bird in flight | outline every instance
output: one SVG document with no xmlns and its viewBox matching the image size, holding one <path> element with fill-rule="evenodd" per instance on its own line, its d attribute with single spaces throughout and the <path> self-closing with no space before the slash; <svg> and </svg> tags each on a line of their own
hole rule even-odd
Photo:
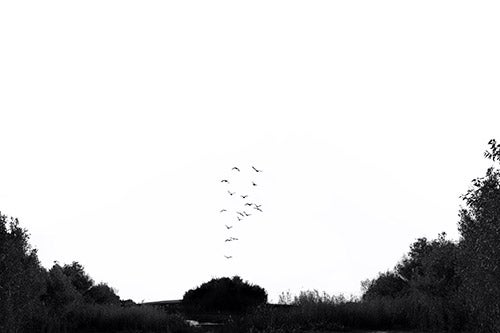
<svg viewBox="0 0 500 333">
<path fill-rule="evenodd" d="M 239 212 L 236 213 L 240 215 L 242 216 L 245 216 L 243 213 Z"/>
<path fill-rule="evenodd" d="M 235 167 L 232 168 L 232 170 L 235 170 L 239 172 L 241 170 L 239 168 L 235 166 Z"/>
<path fill-rule="evenodd" d="M 222 183 L 228 183 L 230 182 L 226 179 L 221 180 Z"/>
<path fill-rule="evenodd" d="M 232 192 L 228 190 L 228 192 L 231 196 L 235 194 L 235 192 Z"/>
<path fill-rule="evenodd" d="M 242 212 L 246 215 L 244 216 L 251 216 L 251 214 L 248 214 L 246 211 Z"/>
<path fill-rule="evenodd" d="M 234 227 L 232 226 L 225 225 L 225 226 L 228 230 Z"/>
<path fill-rule="evenodd" d="M 248 195 L 242 195 L 240 196 L 244 199 L 248 197 Z"/>
<path fill-rule="evenodd" d="M 258 173 L 261 172 L 263 171 L 261 170 L 256 169 L 254 166 L 253 166 L 252 165 L 253 170 Z"/>
<path fill-rule="evenodd" d="M 242 220 L 238 215 L 237 217 L 238 221 L 241 221 Z"/>
<path fill-rule="evenodd" d="M 227 259 L 231 259 L 232 257 L 233 256 L 228 256 L 224 255 L 225 258 Z"/>
<path fill-rule="evenodd" d="M 231 237 L 227 239 L 224 241 L 227 242 L 238 240 L 238 238 Z"/>
<path fill-rule="evenodd" d="M 220 213 L 228 211 L 225 209 L 223 209 L 219 211 L 222 212 Z"/>
<path fill-rule="evenodd" d="M 258 186 L 257 185 L 256 183 L 252 181 L 252 185 L 254 186 Z"/>
<path fill-rule="evenodd" d="M 260 207 L 261 206 L 255 206 L 254 209 L 259 210 L 257 211 L 263 212 Z"/>
<path fill-rule="evenodd" d="M 245 203 L 245 206 L 251 206 L 254 204 L 250 203 Z"/>
</svg>

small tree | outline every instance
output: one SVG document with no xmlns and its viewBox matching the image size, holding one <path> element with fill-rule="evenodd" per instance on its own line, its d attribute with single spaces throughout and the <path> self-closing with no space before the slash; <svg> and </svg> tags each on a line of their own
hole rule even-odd
<svg viewBox="0 0 500 333">
<path fill-rule="evenodd" d="M 81 295 L 72 284 L 70 279 L 64 274 L 63 269 L 59 264 L 55 263 L 49 271 L 47 282 L 47 290 L 42 299 L 47 308 L 50 320 L 51 329 L 58 330 L 65 330 L 67 327 L 69 315 L 83 300 Z"/>
<path fill-rule="evenodd" d="M 408 289 L 408 285 L 406 281 L 402 279 L 402 277 L 391 271 L 388 271 L 384 273 L 380 273 L 378 277 L 372 280 L 367 280 L 362 282 L 362 287 L 364 290 L 363 296 L 363 300 L 370 300 L 382 297 L 392 297 L 392 298 L 400 296 Z"/>
<path fill-rule="evenodd" d="M 84 270 L 83 266 L 77 262 L 74 261 L 71 265 L 66 264 L 62 268 L 64 274 L 68 277 L 70 281 L 77 291 L 83 295 L 86 292 L 94 285 L 94 281 L 90 277 Z"/>
<path fill-rule="evenodd" d="M 184 295 L 183 300 L 183 304 L 189 308 L 204 311 L 217 311 L 240 312 L 267 302 L 267 294 L 265 290 L 259 286 L 250 284 L 236 276 L 231 279 L 226 277 L 211 280 L 194 289 L 187 291 Z"/>
<path fill-rule="evenodd" d="M 117 295 L 114 289 L 110 287 L 104 283 L 99 284 L 92 287 L 86 292 L 85 297 L 86 301 L 90 303 L 101 304 L 120 304 L 120 299 Z"/>
</svg>

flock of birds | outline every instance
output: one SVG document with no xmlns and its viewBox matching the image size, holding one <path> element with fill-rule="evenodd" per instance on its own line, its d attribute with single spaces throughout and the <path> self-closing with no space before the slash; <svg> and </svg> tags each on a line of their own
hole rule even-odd
<svg viewBox="0 0 500 333">
<path fill-rule="evenodd" d="M 262 205 L 251 201 L 249 194 L 237 193 L 227 188 L 227 192 L 233 199 L 239 196 L 241 198 L 238 207 L 241 207 L 232 212 L 225 208 L 221 209 L 220 212 L 222 214 L 234 214 L 233 218 L 233 222 L 239 222 L 253 215 L 255 213 L 246 211 L 252 209 L 258 212 L 264 212 L 261 208 Z M 234 241 L 238 241 L 239 239 L 231 236 L 225 239 L 225 243 L 229 243 Z M 233 224 L 224 224 L 228 232 L 231 232 L 234 226 Z M 257 174 L 263 172 L 252 165 L 252 173 Z M 234 173 L 239 173 L 242 171 L 236 166 L 230 170 Z M 230 180 L 226 179 L 222 179 L 220 182 L 227 185 L 231 185 Z M 252 188 L 258 186 L 256 182 L 253 180 L 247 183 L 251 184 Z M 230 255 L 224 255 L 225 259 L 230 259 L 233 257 Z"/>
</svg>

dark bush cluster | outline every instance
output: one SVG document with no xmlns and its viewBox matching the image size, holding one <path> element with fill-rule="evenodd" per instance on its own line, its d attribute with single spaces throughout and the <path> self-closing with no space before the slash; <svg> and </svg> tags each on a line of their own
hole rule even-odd
<svg viewBox="0 0 500 333">
<path fill-rule="evenodd" d="M 223 278 L 213 279 L 203 284 L 197 288 L 187 291 L 183 298 L 183 303 L 186 308 L 191 311 L 216 312 L 224 311 L 225 312 L 240 312 L 245 311 L 251 308 L 267 302 L 267 292 L 262 288 L 244 281 L 240 277 L 236 276 L 232 278 Z"/>
</svg>

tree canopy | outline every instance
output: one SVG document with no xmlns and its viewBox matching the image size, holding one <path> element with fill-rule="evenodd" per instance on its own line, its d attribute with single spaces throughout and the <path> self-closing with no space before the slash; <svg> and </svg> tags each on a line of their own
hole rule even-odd
<svg viewBox="0 0 500 333">
<path fill-rule="evenodd" d="M 267 294 L 265 290 L 257 285 L 253 285 L 237 276 L 232 278 L 224 277 L 211 280 L 194 289 L 189 290 L 184 294 L 183 303 L 188 307 L 204 311 L 225 311 L 234 312 L 243 311 L 267 302 Z"/>
</svg>

